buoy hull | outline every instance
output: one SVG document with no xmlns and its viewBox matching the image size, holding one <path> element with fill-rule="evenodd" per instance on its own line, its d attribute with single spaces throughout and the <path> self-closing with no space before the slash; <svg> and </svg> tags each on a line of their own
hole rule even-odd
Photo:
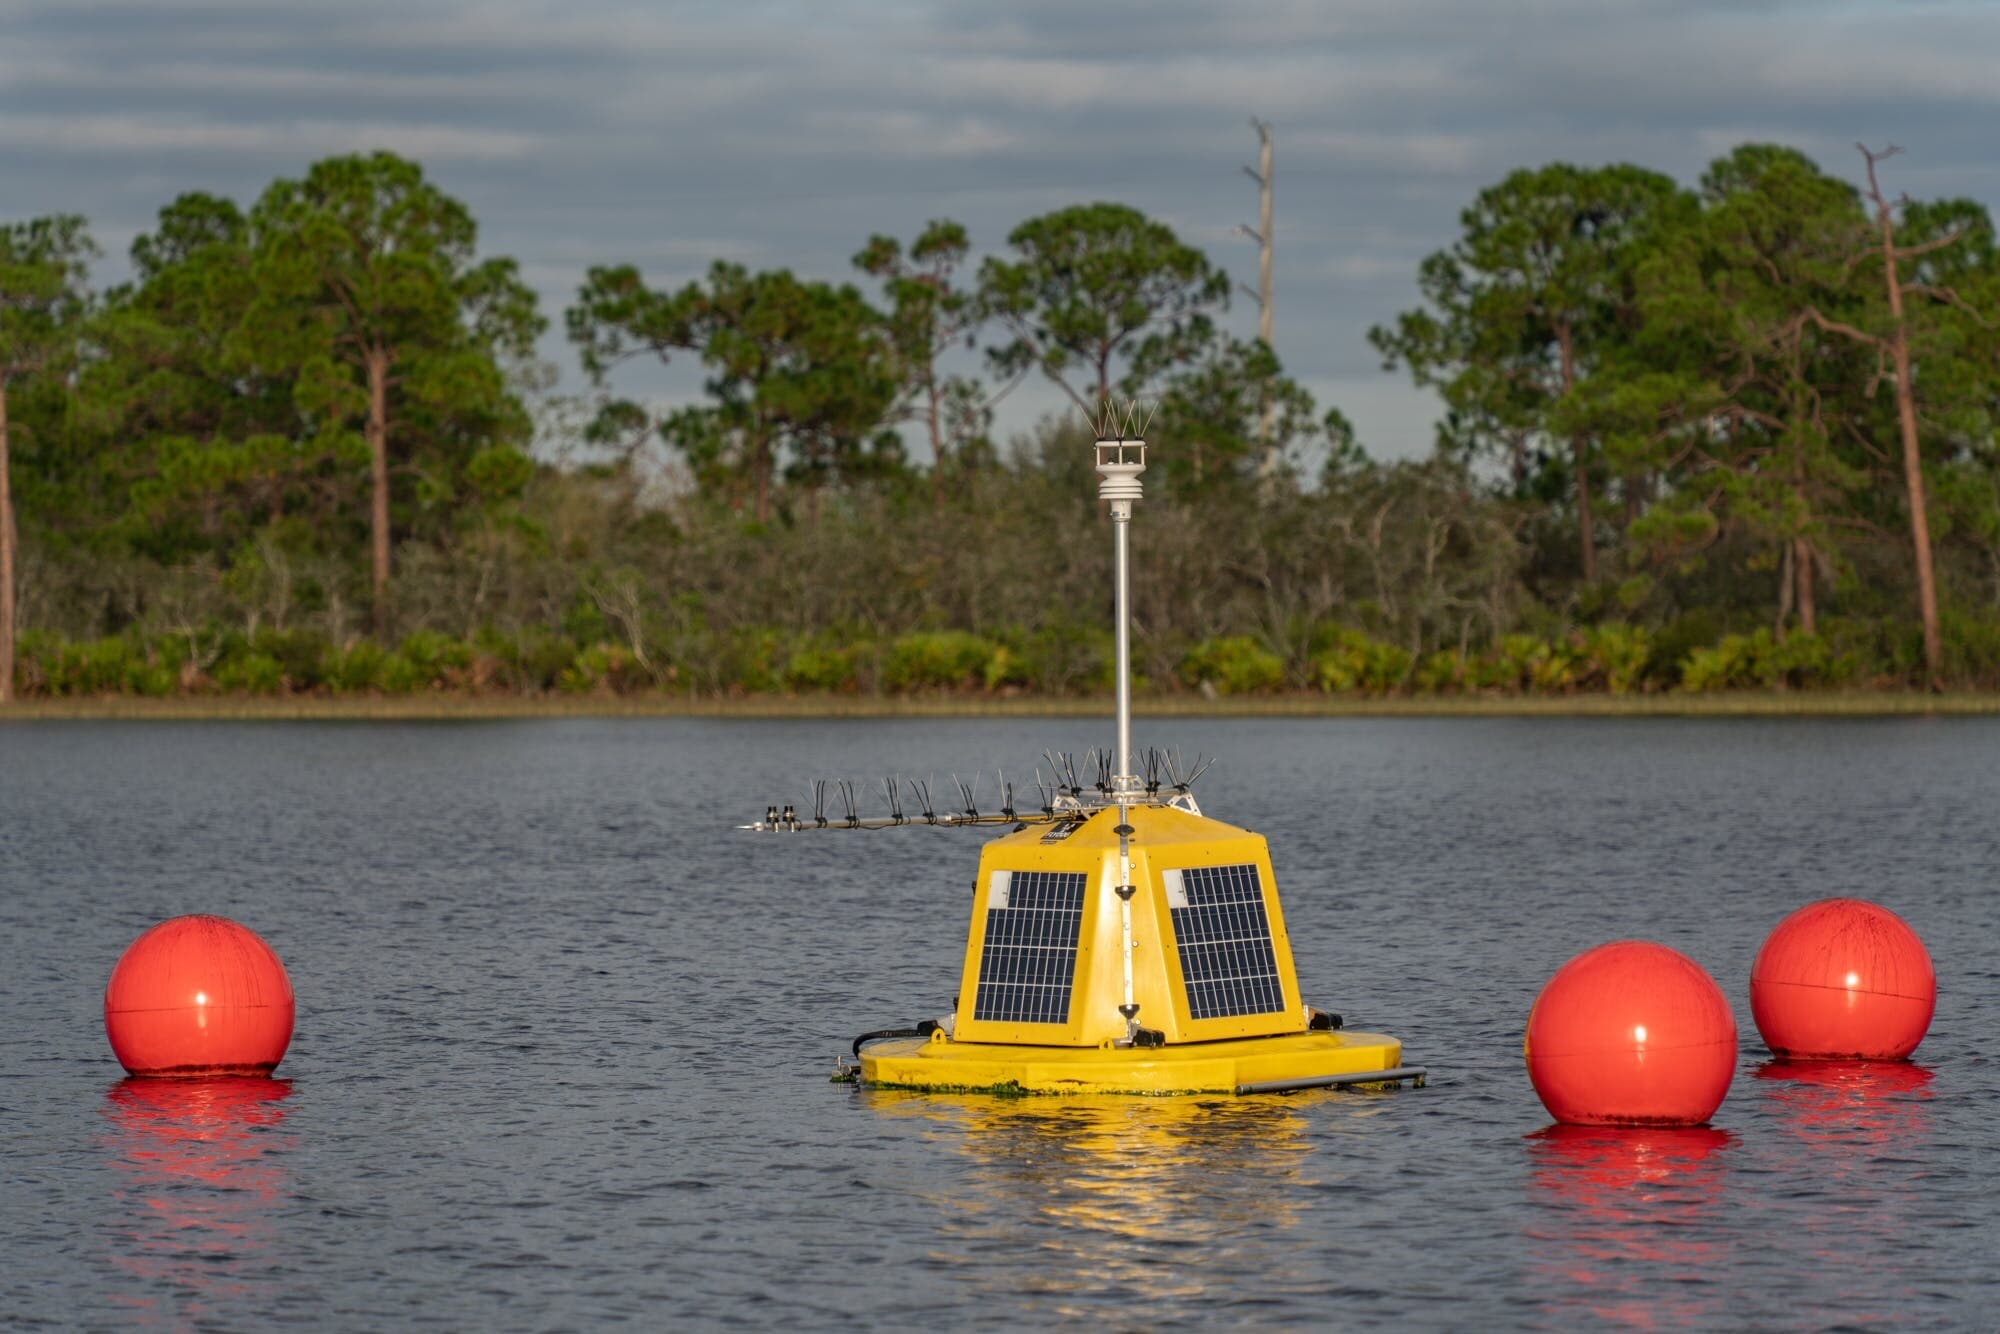
<svg viewBox="0 0 2000 1334">
<path fill-rule="evenodd" d="M 295 999 L 286 971 L 274 951 L 254 932 L 228 919 L 203 914 L 163 921 L 137 938 L 114 966 L 104 997 L 106 1035 L 121 1065 L 132 1075 L 156 1077 L 270 1074 L 281 1061 L 289 1045 L 295 1022 Z"/>
<path fill-rule="evenodd" d="M 1936 976 L 1921 939 L 1899 916 L 1887 909 L 1860 899 L 1819 900 L 1794 912 L 1772 929 L 1751 968 L 1750 996 L 1753 1021 L 1771 1052 L 1788 1060 L 1907 1059 L 1926 1035 L 1935 1010 Z"/>
<path fill-rule="evenodd" d="M 1552 1117 L 1571 1125 L 1679 1127 L 1701 1125 L 1714 1116 L 1733 1078 L 1737 1052 L 1736 1025 L 1725 996 L 1708 974 L 1684 954 L 1650 942 L 1623 941 L 1588 950 L 1560 968 L 1538 996 L 1529 1018 L 1523 1049 L 1532 1085 Z"/>
<path fill-rule="evenodd" d="M 869 1086 L 937 1092 L 998 1092 L 1028 1094 L 1128 1094 L 1150 1096 L 1235 1093 L 1254 1086 L 1346 1076 L 1367 1087 L 1369 1074 L 1401 1075 L 1401 1041 L 1387 1035 L 1347 1031 L 1313 1032 L 1150 1048 L 1073 1048 L 957 1041 L 945 1037 L 888 1039 L 864 1047 L 860 1055 L 860 1081 Z"/>
</svg>

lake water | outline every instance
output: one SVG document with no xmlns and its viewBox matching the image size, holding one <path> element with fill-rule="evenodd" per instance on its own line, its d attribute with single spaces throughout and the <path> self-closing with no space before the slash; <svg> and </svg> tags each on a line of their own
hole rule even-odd
<svg viewBox="0 0 2000 1334">
<path fill-rule="evenodd" d="M 1269 835 L 1307 1000 L 1400 1038 L 1433 1076 L 1424 1090 L 1152 1101 L 918 1097 L 829 1084 L 853 1034 L 941 1013 L 955 990 L 978 835 L 931 828 L 771 837 L 730 831 L 819 776 L 1031 769 L 1040 748 L 1104 742 L 1108 725 L 1011 721 L 567 721 L 428 724 L 44 723 L 0 727 L 0 1324 L 240 1329 L 280 1324 L 516 1330 L 600 1326 L 1327 1325 L 1483 1327 L 1994 1327 L 2000 1250 L 2000 723 L 1992 721 L 1139 720 L 1135 738 L 1222 757 L 1196 790 L 1207 812 Z M 1728 992 L 1743 1036 L 1737 1077 L 1710 1130 L 1550 1131 L 1519 1052 L 1531 999 L 1556 966 L 1591 944 L 1637 935 L 1690 952 Z M 124 1081 L 102 1037 L 101 988 L 118 953 L 149 923 L 194 910 L 239 918 L 285 958 L 300 1002 L 296 1038 L 277 1080 Z M 1901 912 L 1927 939 L 1941 982 L 1937 1017 L 1915 1064 L 1809 1070 L 1770 1065 L 1748 1016 L 1747 968 L 1766 931 L 1795 906 L 1829 894 L 1868 896 Z"/>
</svg>

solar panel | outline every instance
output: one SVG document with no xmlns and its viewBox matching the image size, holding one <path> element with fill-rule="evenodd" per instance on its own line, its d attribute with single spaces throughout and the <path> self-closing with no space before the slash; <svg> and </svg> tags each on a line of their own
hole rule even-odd
<svg viewBox="0 0 2000 1334">
<path fill-rule="evenodd" d="M 1084 872 L 993 871 L 991 877 L 974 1010 L 975 1020 L 1051 1024 L 1066 1024 L 1070 1005 L 1086 880 Z"/>
<path fill-rule="evenodd" d="M 1164 871 L 1163 876 L 1191 1020 L 1276 1012 L 1285 1006 L 1258 870 L 1254 863 Z"/>
</svg>

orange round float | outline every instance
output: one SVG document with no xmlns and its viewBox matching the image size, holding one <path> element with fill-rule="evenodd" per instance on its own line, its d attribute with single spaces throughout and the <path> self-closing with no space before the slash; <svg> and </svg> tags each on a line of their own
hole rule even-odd
<svg viewBox="0 0 2000 1334">
<path fill-rule="evenodd" d="M 1737 1050 L 1735 1021 L 1721 989 L 1692 959 L 1665 946 L 1643 941 L 1620 941 L 1596 947 L 1567 962 L 1546 984 L 1529 1014 L 1524 1051 L 1533 1087 L 1558 1122 L 1583 1125 L 1693 1126 L 1707 1122 L 1721 1103 L 1733 1076 Z"/>
<path fill-rule="evenodd" d="M 293 1033 L 296 1003 L 286 970 L 274 951 L 256 932 L 226 918 L 191 914 L 164 921 L 142 933 L 125 951 L 112 970 L 103 1001 L 107 1037 L 119 1061 L 130 1074 L 153 1076 L 206 1076 L 222 1074 L 268 1074 L 282 1059 Z"/>
<path fill-rule="evenodd" d="M 1909 1057 L 1925 1036 L 1935 1010 L 1936 982 L 1933 966 L 1921 939 L 1897 914 L 1878 905 L 1853 898 L 1831 898 L 1806 905 L 1785 918 L 1770 932 L 1751 969 L 1750 996 L 1753 1019 L 1771 1052 L 1787 1059 L 1901 1059 Z"/>
</svg>

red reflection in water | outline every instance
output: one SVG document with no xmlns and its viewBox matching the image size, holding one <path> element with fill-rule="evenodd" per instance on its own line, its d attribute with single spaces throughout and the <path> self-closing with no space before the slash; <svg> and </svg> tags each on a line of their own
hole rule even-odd
<svg viewBox="0 0 2000 1334">
<path fill-rule="evenodd" d="M 1578 1307 L 1598 1319 L 1645 1328 L 1663 1325 L 1709 1325 L 1725 1317 L 1708 1271 L 1727 1256 L 1716 1223 L 1736 1134 L 1712 1128 L 1663 1129 L 1556 1125 L 1528 1136 L 1531 1202 L 1536 1206 L 1528 1236 L 1555 1308 Z"/>
<path fill-rule="evenodd" d="M 145 1286 L 118 1299 L 138 1312 L 170 1315 L 178 1321 L 218 1317 L 220 1305 L 250 1293 L 246 1275 L 268 1243 L 276 1208 L 287 1198 L 287 1180 L 281 1157 L 292 1141 L 279 1131 L 291 1082 L 267 1077 L 225 1077 L 210 1079 L 126 1079 L 106 1093 L 108 1165 L 123 1177 L 111 1223 L 114 1264 Z"/>
<path fill-rule="evenodd" d="M 1769 1084 L 1767 1107 L 1783 1128 L 1807 1140 L 1869 1145 L 1906 1141 L 1916 1132 L 1928 1129 L 1930 1088 L 1935 1076 L 1932 1070 L 1908 1061 L 1773 1061 L 1758 1067 L 1754 1077 Z"/>
<path fill-rule="evenodd" d="M 1823 1294 L 1856 1326 L 1895 1324 L 1919 1293 L 1906 1272 L 1911 1237 L 1922 1230 L 1913 1220 L 1921 1209 L 1930 1145 L 1933 1070 L 1905 1061 L 1773 1061 L 1755 1070 L 1761 1107 L 1778 1131 L 1762 1155 L 1792 1206 L 1792 1247 L 1802 1270 L 1814 1274 Z"/>
</svg>

